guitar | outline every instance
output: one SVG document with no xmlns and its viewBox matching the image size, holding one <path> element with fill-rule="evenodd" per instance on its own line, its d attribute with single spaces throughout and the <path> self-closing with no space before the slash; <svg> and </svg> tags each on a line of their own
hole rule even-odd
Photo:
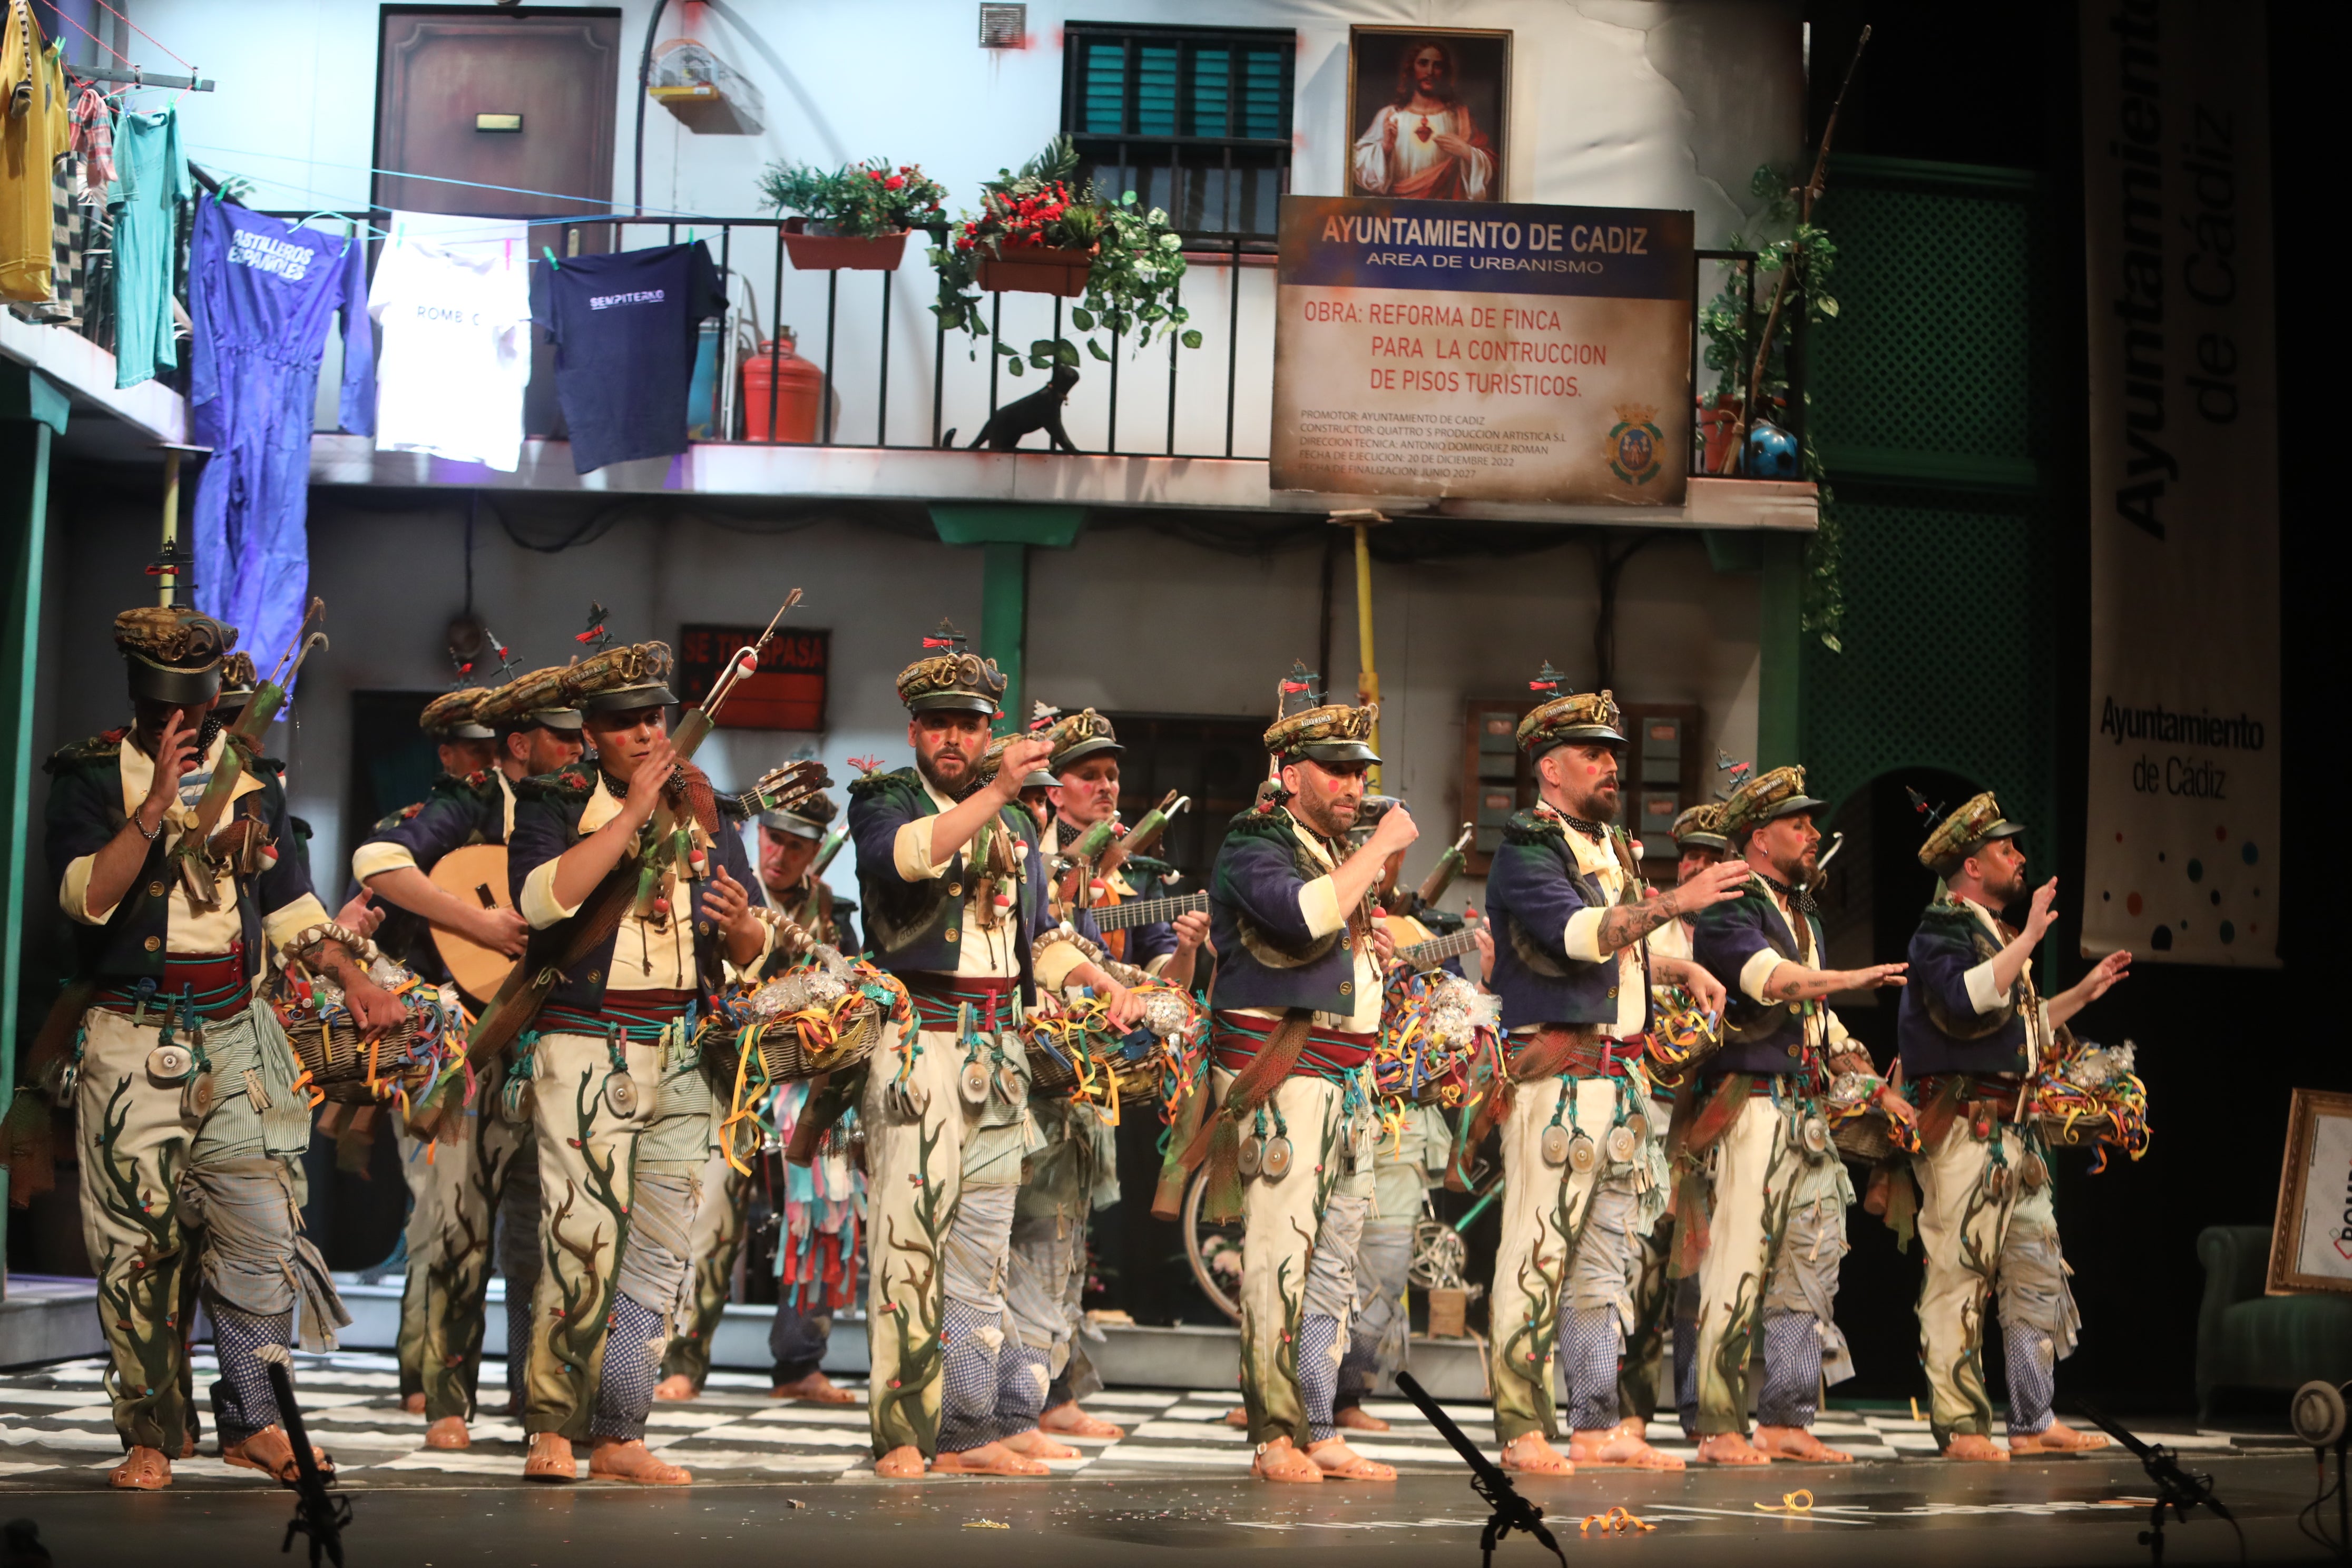
<svg viewBox="0 0 2352 1568">
<path fill-rule="evenodd" d="M 435 885 L 460 899 L 478 901 L 482 909 L 512 909 L 505 845 L 465 845 L 442 856 L 429 875 Z M 751 790 L 717 797 L 721 817 L 746 818 L 766 810 L 787 810 L 825 789 L 831 781 L 821 762 L 801 760 L 768 772 Z M 432 941 L 458 987 L 473 999 L 494 997 L 518 961 L 455 931 L 437 926 L 431 927 Z"/>
<path fill-rule="evenodd" d="M 1106 933 L 1146 924 L 1171 921 L 1178 916 L 1192 911 L 1205 911 L 1209 906 L 1209 894 L 1204 890 L 1192 893 L 1130 900 L 1090 908 L 1098 928 Z"/>
<path fill-rule="evenodd" d="M 1474 921 L 1458 931 L 1398 949 L 1395 957 L 1420 971 L 1433 969 L 1449 958 L 1476 950 L 1480 922 Z"/>
</svg>

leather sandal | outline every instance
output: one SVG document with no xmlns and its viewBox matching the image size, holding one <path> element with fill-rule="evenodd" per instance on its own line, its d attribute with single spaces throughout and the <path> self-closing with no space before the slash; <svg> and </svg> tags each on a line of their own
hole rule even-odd
<svg viewBox="0 0 2352 1568">
<path fill-rule="evenodd" d="M 1956 1434 L 1947 1442 L 1942 1457 L 1950 1460 L 1985 1462 L 2007 1462 L 2011 1457 L 2010 1452 L 1995 1444 L 1990 1436 L 1979 1434 Z"/>
<path fill-rule="evenodd" d="M 1245 1430 L 1249 1424 L 1246 1406 L 1240 1406 L 1229 1411 L 1223 1418 L 1223 1423 L 1230 1427 Z"/>
<path fill-rule="evenodd" d="M 1320 1465 L 1295 1448 L 1288 1437 L 1276 1437 L 1257 1447 L 1252 1464 L 1252 1476 L 1272 1482 L 1319 1484 L 1325 1478 Z"/>
<path fill-rule="evenodd" d="M 1520 1435 L 1503 1446 L 1499 1462 L 1503 1470 L 1526 1474 L 1566 1477 L 1575 1474 L 1578 1465 L 1570 1456 L 1559 1454 L 1541 1431 L 1530 1431 Z"/>
<path fill-rule="evenodd" d="M 1023 1457 L 1040 1461 L 1077 1458 L 1081 1457 L 1078 1450 L 1058 1441 L 1037 1429 L 1033 1428 L 1025 1432 L 1012 1435 L 1000 1439 L 1003 1447 Z"/>
<path fill-rule="evenodd" d="M 797 1400 L 820 1405 L 855 1405 L 859 1397 L 854 1391 L 835 1386 L 820 1370 L 794 1381 L 775 1385 L 772 1390 L 772 1398 Z"/>
<path fill-rule="evenodd" d="M 439 1418 L 431 1423 L 425 1436 L 425 1447 L 442 1450 L 461 1450 L 470 1447 L 470 1436 L 467 1424 L 463 1417 L 453 1415 Z"/>
<path fill-rule="evenodd" d="M 2053 1420 L 2047 1427 L 2036 1434 L 2012 1434 L 2009 1440 L 2009 1452 L 2013 1457 L 2081 1453 L 2105 1448 L 2110 1446 L 2110 1441 L 2105 1435 L 2079 1432 Z"/>
<path fill-rule="evenodd" d="M 1118 1440 L 1126 1435 L 1124 1427 L 1084 1412 L 1074 1399 L 1046 1410 L 1039 1417 L 1039 1429 L 1061 1436 L 1073 1436 Z"/>
<path fill-rule="evenodd" d="M 1632 1429 L 1629 1423 L 1609 1428 L 1570 1433 L 1570 1456 L 1578 1467 L 1621 1468 L 1658 1471 L 1681 1471 L 1686 1467 L 1681 1458 L 1664 1454 L 1649 1445 L 1640 1433 Z"/>
<path fill-rule="evenodd" d="M 1391 1429 L 1391 1424 L 1370 1414 L 1359 1405 L 1350 1405 L 1341 1409 L 1335 1415 L 1334 1425 L 1339 1428 L 1374 1433 L 1387 1432 Z"/>
<path fill-rule="evenodd" d="M 426 1405 L 425 1395 L 421 1392 L 408 1394 L 403 1398 L 402 1406 L 404 1412 L 414 1415 L 421 1415 L 425 1412 Z"/>
<path fill-rule="evenodd" d="M 970 1450 L 953 1452 L 942 1450 L 936 1455 L 932 1467 L 935 1473 L 1009 1477 L 1043 1477 L 1052 1474 L 1046 1465 L 1016 1453 L 1000 1442 L 992 1442 Z"/>
<path fill-rule="evenodd" d="M 1397 1473 L 1392 1467 L 1357 1455 L 1341 1437 L 1335 1436 L 1308 1445 L 1307 1455 L 1328 1479 L 1353 1480 L 1393 1480 Z"/>
<path fill-rule="evenodd" d="M 877 1459 L 873 1469 L 877 1477 L 892 1479 L 918 1479 L 925 1473 L 926 1464 L 920 1450 L 912 1445 L 902 1445 Z"/>
<path fill-rule="evenodd" d="M 571 1483 L 579 1479 L 572 1442 L 557 1432 L 541 1432 L 531 1435 L 523 1474 L 527 1480 Z"/>
<path fill-rule="evenodd" d="M 691 1401 L 698 1397 L 699 1391 L 692 1378 L 682 1373 L 665 1377 L 655 1387 L 653 1397 L 656 1401 L 667 1402 Z"/>
<path fill-rule="evenodd" d="M 1774 1458 L 1806 1462 L 1850 1463 L 1853 1458 L 1851 1454 L 1823 1445 L 1808 1428 L 1759 1425 L 1754 1433 L 1753 1447 Z"/>
<path fill-rule="evenodd" d="M 110 1487 L 120 1489 L 155 1490 L 172 1485 L 171 1459 L 158 1448 L 134 1445 L 128 1452 L 123 1462 L 110 1471 L 109 1479 Z"/>
<path fill-rule="evenodd" d="M 259 1470 L 282 1482 L 290 1483 L 298 1479 L 299 1470 L 291 1443 L 282 1426 L 273 1424 L 254 1433 L 238 1444 L 223 1446 L 221 1456 L 229 1465 Z M 333 1461 L 326 1450 L 312 1447 L 313 1464 L 322 1478 L 331 1478 L 334 1472 Z"/>
<path fill-rule="evenodd" d="M 598 1438 L 592 1448 L 589 1472 L 592 1479 L 617 1479 L 643 1485 L 682 1486 L 692 1483 L 692 1475 L 687 1468 L 663 1461 L 647 1449 L 642 1439 Z"/>
<path fill-rule="evenodd" d="M 1754 1447 L 1744 1434 L 1736 1432 L 1704 1435 L 1698 1441 L 1696 1458 L 1702 1464 L 1729 1467 L 1768 1465 L 1773 1457 Z"/>
</svg>

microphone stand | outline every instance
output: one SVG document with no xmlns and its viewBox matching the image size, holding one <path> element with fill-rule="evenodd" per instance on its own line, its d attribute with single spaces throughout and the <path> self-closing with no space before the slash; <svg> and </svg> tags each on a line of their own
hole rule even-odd
<svg viewBox="0 0 2352 1568">
<path fill-rule="evenodd" d="M 2139 1459 L 2158 1494 L 2151 1510 L 2149 1529 L 2139 1532 L 2138 1542 L 2150 1547 L 2153 1563 L 2160 1565 L 2163 1560 L 2165 1513 L 2169 1507 L 2176 1521 L 2186 1523 L 2190 1510 L 2200 1505 L 2231 1525 L 2239 1536 L 2242 1562 L 2244 1554 L 2242 1531 L 2231 1513 L 2213 1494 L 2211 1477 L 2185 1471 L 2164 1446 L 2147 1444 L 2087 1401 L 2080 1401 L 2084 1415 Z"/>
</svg>

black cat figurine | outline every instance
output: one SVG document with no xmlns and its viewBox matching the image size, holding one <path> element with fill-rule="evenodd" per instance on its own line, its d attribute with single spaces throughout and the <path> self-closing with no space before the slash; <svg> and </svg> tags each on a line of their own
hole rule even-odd
<svg viewBox="0 0 2352 1568">
<path fill-rule="evenodd" d="M 1059 363 L 1051 371 L 1046 387 L 997 408 L 968 446 L 974 450 L 984 445 L 993 451 L 1013 452 L 1028 434 L 1042 430 L 1049 437 L 1049 448 L 1076 455 L 1078 451 L 1063 425 L 1063 405 L 1080 378 L 1077 369 Z M 951 427 L 941 437 L 940 447 L 952 447 L 957 432 Z"/>
</svg>

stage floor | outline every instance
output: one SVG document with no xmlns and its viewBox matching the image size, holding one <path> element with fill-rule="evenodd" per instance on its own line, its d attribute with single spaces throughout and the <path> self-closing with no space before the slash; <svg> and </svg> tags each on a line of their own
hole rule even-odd
<svg viewBox="0 0 2352 1568">
<path fill-rule="evenodd" d="M 520 1481 L 521 1431 L 505 1417 L 477 1422 L 473 1449 L 450 1455 L 420 1448 L 424 1418 L 402 1412 L 389 1357 L 300 1357 L 298 1382 L 316 1438 L 336 1454 L 357 1513 L 351 1544 L 355 1563 L 560 1563 L 592 1549 L 599 1562 L 641 1564 L 679 1552 L 724 1560 L 782 1549 L 804 1560 L 904 1562 L 935 1552 L 962 1563 L 1096 1562 L 1148 1549 L 1156 1557 L 1273 1549 L 1310 1558 L 1464 1561 L 1485 1516 L 1462 1465 L 1409 1405 L 1373 1403 L 1395 1428 L 1354 1445 L 1401 1469 L 1397 1482 L 1277 1489 L 1248 1479 L 1248 1443 L 1222 1422 L 1231 1393 L 1109 1391 L 1087 1405 L 1130 1428 L 1124 1441 L 1090 1444 L 1046 1480 L 879 1482 L 869 1475 L 864 1408 L 777 1405 L 753 1377 L 719 1373 L 702 1400 L 656 1407 L 651 1441 L 698 1476 L 694 1489 L 654 1491 L 600 1482 L 552 1489 Z M 1818 1430 L 1861 1463 L 1662 1476 L 1603 1470 L 1524 1484 L 1574 1548 L 1581 1518 L 1623 1505 L 1655 1531 L 1583 1545 L 1663 1562 L 1720 1558 L 1735 1542 L 1753 1543 L 1756 1562 L 1882 1559 L 1894 1549 L 1910 1563 L 2135 1562 L 2148 1483 L 2127 1456 L 1963 1467 L 1936 1460 L 1923 1424 L 1887 1414 L 1833 1410 Z M 209 1458 L 178 1463 L 172 1490 L 136 1498 L 108 1493 L 103 1472 L 120 1458 L 95 1362 L 79 1361 L 0 1380 L 0 1510 L 38 1521 L 58 1563 L 74 1565 L 167 1555 L 177 1564 L 272 1560 L 291 1498 L 259 1477 Z M 2179 1448 L 2240 1516 L 2256 1562 L 2309 1556 L 2294 1518 L 2312 1496 L 2312 1461 L 2297 1449 L 2255 1448 L 2152 1423 L 2145 1436 Z M 2202 1519 L 2168 1531 L 2173 1562 L 2223 1562 L 2238 1555 L 2226 1526 Z M 1450 1407 L 1482 1447 L 1493 1441 L 1483 1407 Z M 1530 1564 L 1538 1549 L 1514 1540 L 1505 1561 Z M 1807 1488 L 1811 1507 L 1763 1511 Z M 502 1388 L 503 1368 L 488 1363 L 482 1384 Z"/>
</svg>

